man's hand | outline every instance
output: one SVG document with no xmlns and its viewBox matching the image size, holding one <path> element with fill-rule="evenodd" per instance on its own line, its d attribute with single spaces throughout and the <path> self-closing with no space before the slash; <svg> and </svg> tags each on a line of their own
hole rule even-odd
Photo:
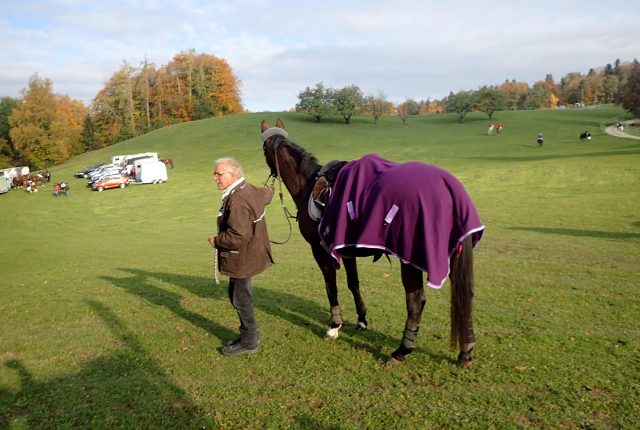
<svg viewBox="0 0 640 430">
<path fill-rule="evenodd" d="M 208 240 L 213 248 L 215 248 L 215 237 L 217 236 L 210 236 L 208 239 Z"/>
</svg>

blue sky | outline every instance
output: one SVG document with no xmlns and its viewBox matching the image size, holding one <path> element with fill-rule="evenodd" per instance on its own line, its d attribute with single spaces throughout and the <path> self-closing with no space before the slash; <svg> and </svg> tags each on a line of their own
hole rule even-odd
<svg viewBox="0 0 640 430">
<path fill-rule="evenodd" d="M 411 97 L 415 100 L 441 98 L 452 92 L 473 89 L 514 79 L 531 85 L 551 73 L 557 81 L 569 72 L 585 72 L 619 59 L 624 63 L 640 57 L 639 23 L 640 0 L 624 0 L 610 3 L 589 0 L 483 1 L 344 1 L 326 0 L 322 2 L 251 0 L 200 1 L 196 0 L 172 1 L 3 0 L 0 16 L 0 96 L 18 97 L 33 73 L 52 80 L 54 91 L 89 103 L 124 60 L 137 67 L 146 57 L 157 66 L 165 64 L 178 52 L 190 49 L 224 58 L 243 82 L 241 89 L 244 107 L 252 111 L 278 111 L 294 107 L 300 91 L 319 82 L 335 87 L 356 84 L 366 93 L 384 92 L 389 100 L 397 103 Z"/>
</svg>

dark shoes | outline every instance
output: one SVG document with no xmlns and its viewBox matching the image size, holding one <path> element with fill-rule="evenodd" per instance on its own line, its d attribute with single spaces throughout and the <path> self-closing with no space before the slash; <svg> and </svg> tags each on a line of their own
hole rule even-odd
<svg viewBox="0 0 640 430">
<path fill-rule="evenodd" d="M 259 343 L 255 344 L 255 346 L 248 346 L 239 339 L 237 339 L 232 341 L 228 342 L 226 346 L 222 348 L 222 353 L 226 356 L 237 356 L 245 354 L 256 354 L 259 350 Z"/>
</svg>

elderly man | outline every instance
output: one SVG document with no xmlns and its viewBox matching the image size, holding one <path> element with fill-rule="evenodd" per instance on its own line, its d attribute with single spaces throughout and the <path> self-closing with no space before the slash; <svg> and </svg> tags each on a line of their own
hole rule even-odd
<svg viewBox="0 0 640 430">
<path fill-rule="evenodd" d="M 265 187 L 259 188 L 245 182 L 241 166 L 232 158 L 222 158 L 217 160 L 214 176 L 219 190 L 223 190 L 222 205 L 218 213 L 218 234 L 208 239 L 212 246 L 217 249 L 220 272 L 230 277 L 228 291 L 230 301 L 237 311 L 240 321 L 240 338 L 229 342 L 222 349 L 223 355 L 232 356 L 257 353 L 261 342 L 254 310 L 252 293 L 253 287 L 253 277 L 270 267 L 273 263 L 265 219 L 265 206 L 271 202 L 274 192 L 272 188 Z"/>
</svg>

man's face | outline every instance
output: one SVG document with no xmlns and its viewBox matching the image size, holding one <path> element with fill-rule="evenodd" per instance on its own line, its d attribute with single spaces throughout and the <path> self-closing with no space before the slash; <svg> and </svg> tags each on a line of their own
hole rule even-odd
<svg viewBox="0 0 640 430">
<path fill-rule="evenodd" d="M 234 183 L 236 180 L 235 173 L 229 172 L 227 170 L 227 166 L 221 163 L 216 166 L 214 175 L 214 179 L 217 182 L 219 190 L 224 190 Z"/>
</svg>

